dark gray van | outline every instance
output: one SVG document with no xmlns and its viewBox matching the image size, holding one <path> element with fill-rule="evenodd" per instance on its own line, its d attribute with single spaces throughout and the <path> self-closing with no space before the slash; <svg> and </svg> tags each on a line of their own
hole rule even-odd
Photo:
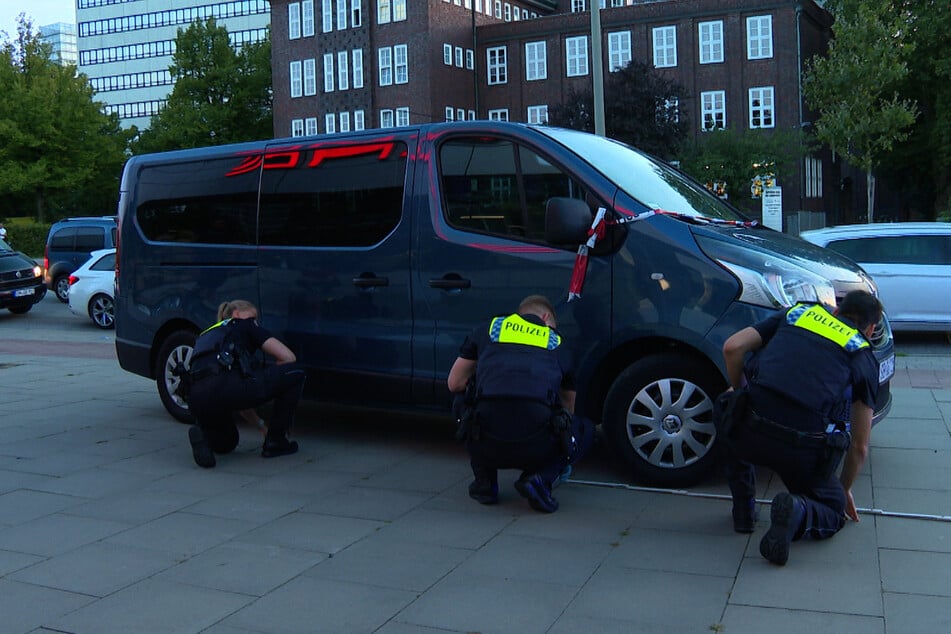
<svg viewBox="0 0 951 634">
<path fill-rule="evenodd" d="M 447 373 L 466 334 L 483 318 L 513 310 L 525 295 L 539 292 L 555 300 L 561 329 L 576 358 L 579 410 L 603 426 L 607 439 L 643 482 L 680 487 L 704 476 L 715 460 L 716 435 L 712 422 L 712 399 L 727 386 L 720 352 L 725 337 L 776 310 L 801 300 L 834 303 L 852 288 L 875 290 L 874 283 L 854 264 L 834 253 L 752 223 L 682 174 L 622 144 L 586 133 L 553 128 L 484 121 L 412 126 L 339 135 L 286 139 L 134 157 L 125 166 L 120 193 L 116 347 L 122 368 L 156 380 L 163 404 L 173 416 L 186 422 L 191 417 L 178 389 L 197 333 L 213 321 L 219 302 L 241 296 L 259 305 L 265 326 L 289 344 L 309 370 L 310 396 L 332 402 L 448 411 Z M 586 276 L 575 300 L 567 301 L 579 249 L 599 208 L 605 210 L 605 233 L 588 253 Z M 890 408 L 888 382 L 895 368 L 891 330 L 883 320 L 873 341 L 881 366 L 880 419 Z"/>
<path fill-rule="evenodd" d="M 87 261 L 93 251 L 115 246 L 117 235 L 117 221 L 115 216 L 104 216 L 100 217 L 71 217 L 54 223 L 48 233 L 44 256 L 44 282 L 60 301 L 68 303 L 69 275 Z"/>
</svg>

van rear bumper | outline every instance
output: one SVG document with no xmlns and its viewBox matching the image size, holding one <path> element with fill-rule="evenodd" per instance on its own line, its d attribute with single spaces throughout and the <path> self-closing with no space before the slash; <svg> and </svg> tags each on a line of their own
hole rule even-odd
<svg viewBox="0 0 951 634">
<path fill-rule="evenodd" d="M 151 352 L 149 347 L 127 339 L 121 339 L 116 337 L 116 351 L 119 364 L 123 370 L 148 378 L 153 379 Z"/>
</svg>

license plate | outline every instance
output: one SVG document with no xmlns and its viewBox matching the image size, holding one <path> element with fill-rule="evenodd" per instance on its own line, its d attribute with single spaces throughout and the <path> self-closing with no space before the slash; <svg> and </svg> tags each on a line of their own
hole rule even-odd
<svg viewBox="0 0 951 634">
<path fill-rule="evenodd" d="M 32 288 L 28 288 L 26 289 L 18 289 L 13 291 L 13 297 L 23 297 L 27 296 L 34 295 L 36 289 Z"/>
<path fill-rule="evenodd" d="M 887 381 L 894 375 L 895 369 L 895 355 L 891 355 L 879 363 L 879 380 L 881 384 Z"/>
</svg>

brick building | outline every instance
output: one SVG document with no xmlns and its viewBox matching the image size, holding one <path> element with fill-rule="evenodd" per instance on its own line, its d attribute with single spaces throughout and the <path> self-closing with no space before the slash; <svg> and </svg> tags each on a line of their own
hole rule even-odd
<svg viewBox="0 0 951 634">
<path fill-rule="evenodd" d="M 271 1 L 275 135 L 281 137 L 462 119 L 485 118 L 537 123 L 547 121 L 548 106 L 562 102 L 569 92 L 591 87 L 593 73 L 590 14 L 585 0 L 570 0 L 567 8 L 545 0 L 512 3 L 499 0 L 375 0 L 371 4 L 360 0 Z M 715 127 L 775 130 L 809 126 L 812 117 L 802 102 L 801 79 L 804 61 L 825 50 L 831 35 L 832 16 L 811 0 L 607 0 L 612 5 L 600 12 L 603 73 L 609 73 L 633 59 L 643 60 L 684 87 L 686 96 L 678 106 L 695 136 Z M 833 209 L 837 188 L 822 187 L 833 178 L 831 161 L 823 154 L 806 158 L 794 174 L 779 174 L 786 219 L 797 211 Z"/>
</svg>

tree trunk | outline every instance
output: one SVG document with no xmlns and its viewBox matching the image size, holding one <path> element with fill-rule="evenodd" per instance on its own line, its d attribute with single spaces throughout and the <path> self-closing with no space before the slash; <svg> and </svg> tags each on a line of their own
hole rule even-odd
<svg viewBox="0 0 951 634">
<path fill-rule="evenodd" d="M 874 212 L 875 190 L 875 178 L 871 168 L 869 168 L 866 173 L 867 191 L 867 222 L 870 223 L 874 222 Z"/>
<path fill-rule="evenodd" d="M 44 223 L 45 219 L 45 210 L 44 197 L 41 191 L 37 191 L 35 196 L 36 208 L 36 218 L 38 223 Z"/>
</svg>

